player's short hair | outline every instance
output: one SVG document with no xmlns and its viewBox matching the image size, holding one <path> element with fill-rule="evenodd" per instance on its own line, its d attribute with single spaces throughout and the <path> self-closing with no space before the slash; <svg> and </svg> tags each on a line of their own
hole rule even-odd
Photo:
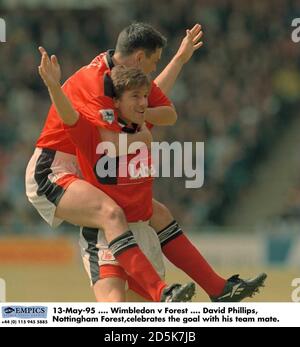
<svg viewBox="0 0 300 347">
<path fill-rule="evenodd" d="M 127 67 L 123 65 L 117 65 L 112 69 L 111 73 L 111 77 L 113 84 L 115 97 L 120 98 L 124 92 L 128 90 L 137 89 L 145 86 L 150 90 L 151 83 L 147 75 L 143 73 L 140 69 L 132 67 Z"/>
<path fill-rule="evenodd" d="M 156 50 L 165 46 L 167 41 L 165 37 L 158 31 L 148 24 L 139 22 L 135 22 L 130 25 L 122 30 L 118 37 L 116 47 L 116 52 L 120 53 L 123 56 L 127 56 L 132 54 L 135 50 L 141 49 L 145 51 L 146 57 L 152 55 Z"/>
</svg>

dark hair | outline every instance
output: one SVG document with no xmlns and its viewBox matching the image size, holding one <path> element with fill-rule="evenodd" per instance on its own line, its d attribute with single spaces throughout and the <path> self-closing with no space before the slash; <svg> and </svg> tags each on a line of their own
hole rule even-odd
<svg viewBox="0 0 300 347">
<path fill-rule="evenodd" d="M 123 65 L 116 65 L 111 71 L 111 77 L 113 84 L 115 96 L 116 98 L 120 98 L 125 91 L 143 87 L 146 86 L 149 90 L 151 84 L 149 79 L 146 74 L 143 73 L 140 69 L 132 67 L 127 67 Z"/>
<path fill-rule="evenodd" d="M 138 49 L 143 49 L 148 57 L 152 54 L 159 48 L 163 48 L 166 44 L 167 40 L 164 36 L 150 25 L 143 23 L 133 23 L 122 30 L 118 37 L 116 47 L 116 52 L 120 53 L 123 56 L 127 56 L 131 54 Z"/>
</svg>

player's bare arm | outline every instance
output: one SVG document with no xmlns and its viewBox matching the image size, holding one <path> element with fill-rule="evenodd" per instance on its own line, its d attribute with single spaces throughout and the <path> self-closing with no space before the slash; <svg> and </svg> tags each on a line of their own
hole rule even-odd
<svg viewBox="0 0 300 347">
<path fill-rule="evenodd" d="M 61 71 L 60 66 L 57 59 L 55 55 L 52 55 L 50 59 L 46 51 L 43 47 L 38 47 L 41 54 L 41 62 L 38 68 L 39 73 L 44 82 L 47 87 L 52 101 L 60 117 L 65 124 L 70 125 L 74 125 L 77 121 L 79 117 L 78 113 L 74 109 L 71 104 L 69 100 L 64 93 L 61 88 L 60 80 L 61 76 Z"/>
<path fill-rule="evenodd" d="M 159 106 L 161 107 L 149 108 L 147 109 L 145 113 L 145 119 L 150 123 L 154 125 L 162 126 L 173 125 L 176 123 L 177 117 L 177 113 L 174 107 L 175 106 Z"/>
<path fill-rule="evenodd" d="M 170 62 L 157 78 L 155 80 L 156 83 L 167 96 L 174 85 L 179 74 L 184 65 L 188 62 L 196 50 L 198 50 L 203 44 L 202 38 L 203 34 L 202 28 L 200 24 L 196 24 L 192 29 L 186 31 L 186 35 L 183 39 L 179 48 L 177 52 Z"/>
<path fill-rule="evenodd" d="M 136 142 L 136 143 L 140 142 L 140 148 L 144 146 L 148 146 L 146 147 L 150 149 L 152 140 L 152 135 L 148 128 L 143 124 L 140 131 L 133 134 L 126 134 L 127 136 L 127 148 L 121 147 L 120 149 L 119 142 L 120 133 L 119 133 L 102 128 L 99 128 L 100 135 L 101 137 L 101 141 L 105 141 L 113 143 L 115 146 L 117 155 L 122 156 L 120 155 L 132 154 L 132 153 L 129 152 L 129 147 L 132 143 Z M 135 154 L 135 150 L 134 152 L 133 154 Z"/>
<path fill-rule="evenodd" d="M 199 49 L 203 45 L 203 41 L 201 39 L 203 35 L 202 28 L 200 24 L 196 24 L 192 29 L 186 31 L 186 35 L 182 41 L 180 46 L 177 52 L 171 61 L 167 66 L 155 80 L 155 82 L 165 94 L 168 94 L 173 87 L 180 72 L 184 64 L 186 64 L 190 59 L 195 51 Z M 171 125 L 175 125 L 177 118 L 177 116 L 175 108 L 163 106 L 164 107 L 148 108 L 145 116 L 147 121 L 154 125 L 162 126 Z"/>
</svg>

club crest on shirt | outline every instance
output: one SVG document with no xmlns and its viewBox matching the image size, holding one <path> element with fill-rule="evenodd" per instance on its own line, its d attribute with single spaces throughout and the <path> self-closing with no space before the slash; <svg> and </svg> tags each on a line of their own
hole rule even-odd
<svg viewBox="0 0 300 347">
<path fill-rule="evenodd" d="M 107 250 L 102 250 L 101 260 L 104 261 L 114 261 L 115 259 L 115 258 L 112 253 L 109 249 L 105 249 Z"/>
<path fill-rule="evenodd" d="M 114 114 L 114 110 L 112 109 L 105 109 L 103 110 L 99 110 L 99 112 L 102 116 L 103 120 L 110 124 L 112 124 L 115 118 Z"/>
</svg>

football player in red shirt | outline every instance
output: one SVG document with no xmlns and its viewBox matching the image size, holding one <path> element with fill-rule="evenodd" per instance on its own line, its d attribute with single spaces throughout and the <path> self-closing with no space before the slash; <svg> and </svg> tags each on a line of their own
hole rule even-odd
<svg viewBox="0 0 300 347">
<path fill-rule="evenodd" d="M 75 151 L 67 137 L 53 106 L 49 113 L 49 117 L 42 135 L 37 144 L 38 148 L 28 167 L 27 176 L 27 193 L 29 198 L 46 220 L 52 224 L 59 223 L 59 218 L 67 220 L 71 223 L 104 229 L 107 240 L 113 241 L 129 229 L 122 211 L 104 192 L 97 191 L 85 181 L 79 179 L 79 173 L 74 155 Z M 104 83 L 100 82 L 105 70 L 112 67 L 110 63 L 141 67 L 146 72 L 153 71 L 161 54 L 163 42 L 151 27 L 139 24 L 135 24 L 123 30 L 119 37 L 115 53 L 108 52 L 95 58 L 91 64 L 81 69 L 65 83 L 64 90 L 78 112 L 82 112 L 93 124 L 106 124 L 107 130 L 115 130 L 111 126 L 114 120 L 110 100 L 105 105 L 105 109 L 99 107 L 99 98 L 105 99 Z M 159 233 L 163 252 L 171 262 L 191 276 L 211 297 L 216 297 L 221 294 L 227 282 L 217 275 L 206 262 L 201 255 L 185 236 L 166 207 L 154 201 L 153 205 L 154 211 L 151 224 Z M 199 40 L 202 34 L 197 24 L 187 35 L 173 60 L 156 80 L 166 93 L 172 86 L 183 65 L 202 44 Z M 163 125 L 174 123 L 176 117 L 167 99 L 157 90 L 153 108 L 148 108 L 145 116 L 147 121 L 153 124 Z M 151 41 L 150 47 L 144 47 L 145 42 L 141 41 L 141 37 L 145 40 L 145 32 L 150 40 L 146 40 L 147 44 Z M 48 201 L 52 203 L 52 211 L 47 205 Z M 189 257 L 182 257 L 181 254 L 189 254 Z M 160 43 L 153 40 L 153 36 L 157 38 Z M 93 82 L 99 78 L 99 84 Z M 139 32 L 141 36 L 133 35 Z M 35 178 L 30 182 L 30 176 Z"/>
<path fill-rule="evenodd" d="M 194 282 L 183 286 L 177 284 L 169 287 L 161 278 L 164 274 L 164 270 L 160 246 L 157 235 L 146 223 L 152 216 L 152 181 L 151 170 L 148 170 L 149 175 L 139 175 L 131 170 L 132 161 L 136 160 L 134 171 L 138 170 L 137 165 L 144 165 L 148 167 L 152 165 L 151 158 L 151 152 L 144 143 L 139 143 L 140 154 L 135 153 L 122 155 L 123 148 L 117 148 L 116 158 L 110 157 L 102 150 L 99 154 L 98 145 L 103 143 L 103 137 L 107 136 L 107 130 L 100 126 L 96 126 L 73 108 L 63 93 L 57 81 L 53 81 L 51 64 L 45 53 L 39 69 L 41 76 L 48 87 L 51 98 L 66 131 L 76 146 L 76 152 L 79 164 L 85 180 L 107 193 L 124 210 L 127 221 L 136 223 L 132 227 L 138 227 L 136 234 L 141 240 L 140 247 L 143 243 L 145 253 L 152 262 L 153 266 L 137 245 L 132 230 L 128 231 L 107 245 L 112 252 L 113 258 L 106 262 L 102 259 L 105 254 L 99 245 L 99 236 L 97 235 L 96 242 L 88 238 L 89 229 L 83 228 L 83 234 L 86 238 L 86 242 L 92 244 L 102 261 L 97 264 L 97 271 L 100 275 L 92 279 L 96 296 L 98 301 L 124 301 L 125 293 L 125 280 L 129 283 L 130 287 L 142 295 L 154 301 L 189 301 L 193 295 L 195 290 Z M 116 114 L 119 121 L 118 132 L 131 131 L 145 132 L 149 136 L 148 148 L 151 144 L 151 135 L 144 124 L 144 117 L 148 104 L 148 96 L 150 88 L 150 82 L 140 69 L 117 66 L 112 70 L 111 74 L 105 74 L 107 84 L 109 80 L 115 93 L 114 102 L 115 109 L 119 110 L 121 114 Z M 113 166 L 116 170 L 110 175 L 102 175 L 98 171 L 98 162 L 107 159 L 114 160 Z M 114 136 L 105 140 L 114 145 Z M 89 246 L 89 256 L 92 257 L 92 250 Z M 141 131 L 137 130 L 140 125 L 143 129 Z M 123 268 L 127 269 L 126 274 Z"/>
</svg>

